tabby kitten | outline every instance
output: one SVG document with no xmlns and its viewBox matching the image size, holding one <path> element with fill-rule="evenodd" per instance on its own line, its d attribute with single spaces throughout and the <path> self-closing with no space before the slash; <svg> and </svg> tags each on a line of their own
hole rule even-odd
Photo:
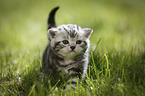
<svg viewBox="0 0 145 96">
<path fill-rule="evenodd" d="M 55 14 L 59 7 L 56 7 L 50 12 L 48 20 L 48 34 L 49 42 L 44 52 L 43 57 L 42 68 L 44 73 L 49 74 L 47 75 L 51 76 L 50 80 L 56 81 L 55 83 L 60 80 L 64 80 L 68 83 L 71 82 L 72 84 L 72 86 L 76 84 L 77 80 L 77 78 L 84 78 L 87 71 L 88 63 L 88 54 L 90 43 L 90 39 L 89 41 L 90 36 L 93 31 L 91 28 L 81 28 L 81 27 L 74 24 L 61 25 L 57 27 L 56 27 L 54 18 Z"/>
</svg>

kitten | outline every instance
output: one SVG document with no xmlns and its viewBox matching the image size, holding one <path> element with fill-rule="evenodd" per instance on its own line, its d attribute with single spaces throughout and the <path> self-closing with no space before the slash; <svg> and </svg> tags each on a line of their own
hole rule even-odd
<svg viewBox="0 0 145 96">
<path fill-rule="evenodd" d="M 49 42 L 45 50 L 43 55 L 42 68 L 44 73 L 52 77 L 50 79 L 54 81 L 64 80 L 64 78 L 67 83 L 71 82 L 72 84 L 72 86 L 76 84 L 77 80 L 77 78 L 84 78 L 87 71 L 88 63 L 88 54 L 90 43 L 90 39 L 89 41 L 90 36 L 93 31 L 91 28 L 81 28 L 81 27 L 74 24 L 61 25 L 57 27 L 56 28 L 54 16 L 56 12 L 59 8 L 60 7 L 56 7 L 50 12 L 48 20 L 48 36 Z"/>
</svg>

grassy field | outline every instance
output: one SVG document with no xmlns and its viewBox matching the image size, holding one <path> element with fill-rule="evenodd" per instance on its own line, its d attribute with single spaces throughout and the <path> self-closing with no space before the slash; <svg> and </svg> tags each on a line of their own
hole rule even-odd
<svg viewBox="0 0 145 96">
<path fill-rule="evenodd" d="M 145 0 L 28 0 L 0 0 L 0 95 L 3 96 L 13 95 L 44 96 L 56 96 L 54 95 L 67 96 L 145 96 L 145 11 L 144 13 L 145 5 Z M 51 85 L 51 82 L 47 80 L 40 74 L 40 70 L 41 62 L 43 51 L 48 41 L 47 38 L 47 27 L 46 23 L 48 15 L 51 9 L 56 6 L 60 6 L 60 8 L 56 15 L 56 19 L 57 25 L 66 24 L 77 24 L 83 27 L 89 27 L 95 29 L 91 37 L 90 60 L 87 74 L 85 80 L 78 80 L 77 88 L 75 90 L 71 89 L 65 91 L 61 90 L 63 86 L 56 87 Z"/>
</svg>

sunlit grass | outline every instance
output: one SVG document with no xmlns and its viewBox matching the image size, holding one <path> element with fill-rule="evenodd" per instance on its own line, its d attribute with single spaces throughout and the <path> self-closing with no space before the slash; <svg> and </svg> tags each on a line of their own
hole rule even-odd
<svg viewBox="0 0 145 96">
<path fill-rule="evenodd" d="M 113 96 L 122 96 L 126 95 L 131 96 L 135 95 L 140 96 L 144 96 L 145 84 L 144 80 L 145 66 L 145 21 L 144 16 L 145 18 L 144 8 L 145 10 L 144 0 L 134 0 L 130 1 L 122 0 L 109 0 L 111 1 L 103 0 L 85 0 L 81 1 L 75 0 L 52 0 L 54 1 L 48 0 L 30 0 L 29 2 L 25 0 L 17 1 L 19 0 L 1 0 L 0 3 L 0 70 L 0 95 L 36 95 L 40 96 L 47 95 L 68 95 L 74 96 L 91 95 L 104 96 L 108 95 Z M 56 83 L 53 87 L 50 81 L 45 78 L 45 75 L 40 74 L 41 61 L 42 57 L 43 51 L 47 43 L 47 27 L 46 23 L 48 14 L 52 8 L 59 5 L 61 7 L 56 14 L 56 19 L 57 25 L 66 24 L 70 23 L 77 24 L 83 27 L 91 27 L 94 31 L 91 37 L 90 59 L 88 69 L 85 80 L 78 79 L 76 90 L 72 89 L 64 91 L 63 89 L 64 85 L 58 87 Z"/>
</svg>

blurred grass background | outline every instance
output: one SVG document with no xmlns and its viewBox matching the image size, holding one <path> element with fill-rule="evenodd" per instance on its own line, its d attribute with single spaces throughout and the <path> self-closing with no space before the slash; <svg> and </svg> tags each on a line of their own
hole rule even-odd
<svg viewBox="0 0 145 96">
<path fill-rule="evenodd" d="M 0 46 L 1 51 L 8 50 L 10 49 L 15 50 L 39 48 L 43 48 L 45 45 L 47 41 L 46 30 L 47 25 L 46 24 L 47 18 L 50 11 L 50 10 L 56 6 L 60 6 L 60 10 L 57 12 L 56 19 L 57 25 L 73 23 L 71 24 L 77 24 L 83 27 L 90 27 L 94 29 L 94 32 L 91 39 L 93 44 L 97 43 L 96 42 L 99 38 L 103 38 L 103 40 L 108 42 L 106 43 L 108 47 L 110 47 L 114 48 L 118 50 L 126 50 L 130 47 L 134 46 L 136 47 L 141 46 L 145 44 L 144 41 L 145 21 L 144 16 L 145 18 L 144 8 L 145 10 L 144 0 L 117 0 L 119 1 L 111 0 L 110 1 L 104 0 L 99 0 L 81 1 L 73 0 L 75 1 L 59 0 L 52 0 L 54 1 L 46 0 L 42 0 L 44 1 L 39 0 L 35 1 L 36 0 L 29 0 L 31 1 L 23 0 L 22 1 L 16 0 L 13 1 L 9 0 L 1 0 L 0 7 L 0 13 L 1 11 L 0 20 L 0 40 L 1 48 Z"/>
<path fill-rule="evenodd" d="M 16 93 L 13 91 L 9 91 L 6 89 L 11 88 L 6 84 L 13 86 L 10 82 L 24 76 L 24 75 L 28 76 L 29 72 L 34 68 L 36 68 L 35 70 L 39 71 L 40 64 L 43 51 L 48 41 L 47 38 L 47 20 L 50 10 L 56 6 L 60 6 L 60 8 L 56 14 L 56 25 L 67 24 L 75 24 L 79 25 L 83 27 L 88 27 L 93 28 L 94 31 L 91 37 L 91 47 L 90 49 L 92 53 L 97 47 L 97 51 L 94 52 L 94 56 L 95 63 L 97 67 L 98 73 L 101 69 L 101 61 L 105 53 L 108 56 L 110 65 L 112 68 L 112 79 L 123 74 L 114 72 L 125 72 L 121 69 L 125 68 L 126 76 L 130 76 L 125 80 L 131 80 L 127 83 L 135 81 L 137 86 L 142 86 L 136 89 L 135 88 L 128 90 L 129 93 L 122 91 L 121 95 L 132 93 L 130 91 L 134 89 L 136 91 L 141 95 L 145 95 L 141 92 L 144 90 L 143 85 L 145 84 L 143 81 L 145 72 L 144 68 L 145 64 L 145 11 L 145 0 L 42 0 L 1 0 L 0 3 L 0 62 L 1 66 L 0 70 L 1 74 L 1 83 L 0 88 L 5 91 L 1 91 L 1 94 Z M 26 91 L 30 91 L 32 85 L 27 84 L 23 85 L 19 84 L 24 87 L 22 88 L 27 88 L 24 91 L 20 92 L 20 88 L 18 93 L 22 93 Z M 32 78 L 23 80 L 28 80 L 29 83 Z M 100 42 L 97 46 L 97 43 L 100 39 Z M 128 79 L 133 77 L 137 79 Z M 9 83 L 4 83 L 5 81 L 9 81 Z M 92 63 L 90 59 L 90 67 Z M 119 65 L 121 64 L 122 61 L 124 65 Z M 119 81 L 113 81 L 116 83 Z M 121 67 L 120 66 L 125 66 Z"/>
</svg>

